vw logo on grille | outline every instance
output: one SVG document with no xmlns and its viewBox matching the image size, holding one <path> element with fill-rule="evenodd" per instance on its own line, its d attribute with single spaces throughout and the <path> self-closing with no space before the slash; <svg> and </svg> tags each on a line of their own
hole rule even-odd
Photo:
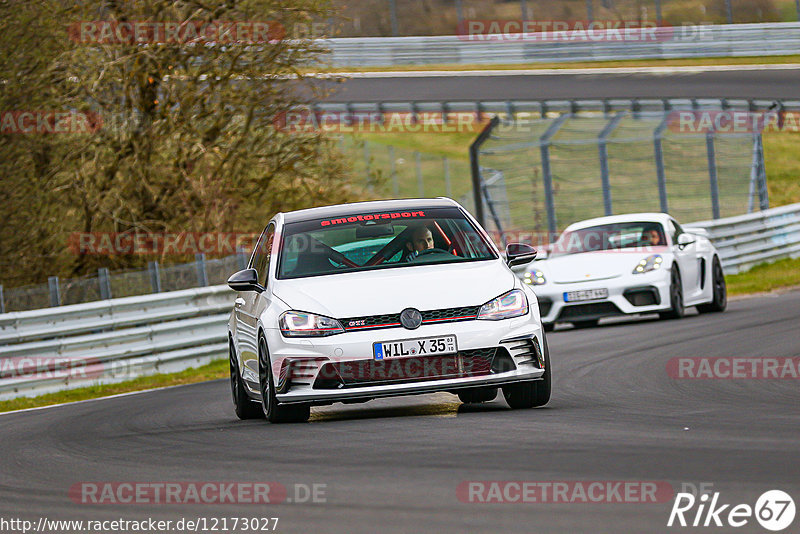
<svg viewBox="0 0 800 534">
<path fill-rule="evenodd" d="M 410 330 L 414 330 L 420 326 L 422 322 L 422 317 L 421 312 L 416 309 L 412 308 L 407 308 L 401 312 L 400 317 L 400 321 L 403 327 Z"/>
</svg>

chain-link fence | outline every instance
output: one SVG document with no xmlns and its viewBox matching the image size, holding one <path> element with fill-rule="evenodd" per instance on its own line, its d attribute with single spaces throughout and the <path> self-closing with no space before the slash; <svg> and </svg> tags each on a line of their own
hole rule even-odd
<svg viewBox="0 0 800 534">
<path fill-rule="evenodd" d="M 553 113 L 525 121 L 496 119 L 489 138 L 479 148 L 480 186 L 484 202 L 482 215 L 487 227 L 500 233 L 525 232 L 551 236 L 573 222 L 600 216 L 632 212 L 668 212 L 683 222 L 733 216 L 768 207 L 760 133 L 722 133 L 712 132 L 685 133 L 668 127 L 674 112 L 658 111 L 636 112 L 622 111 L 611 114 L 599 112 Z"/>
</svg>

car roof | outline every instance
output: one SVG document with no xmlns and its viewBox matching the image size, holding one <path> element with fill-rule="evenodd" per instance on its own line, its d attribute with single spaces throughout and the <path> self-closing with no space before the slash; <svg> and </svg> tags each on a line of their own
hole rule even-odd
<svg viewBox="0 0 800 534">
<path fill-rule="evenodd" d="M 671 219 L 671 215 L 664 213 L 651 212 L 649 213 L 634 213 L 601 217 L 586 220 L 574 223 L 568 226 L 564 231 L 570 231 L 600 225 L 625 222 L 649 222 L 665 224 Z"/>
<path fill-rule="evenodd" d="M 458 203 L 448 198 L 441 197 L 436 199 L 428 198 L 418 199 L 384 200 L 351 203 L 312 208 L 288 212 L 281 214 L 285 223 L 291 223 L 329 217 L 339 217 L 364 213 L 391 211 L 399 210 L 410 211 L 419 211 L 432 208 L 451 207 L 461 207 Z"/>
</svg>

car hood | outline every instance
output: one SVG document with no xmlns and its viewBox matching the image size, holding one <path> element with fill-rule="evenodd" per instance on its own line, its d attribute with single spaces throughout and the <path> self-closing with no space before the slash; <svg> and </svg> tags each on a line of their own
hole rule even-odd
<svg viewBox="0 0 800 534">
<path fill-rule="evenodd" d="M 512 289 L 515 285 L 515 277 L 501 261 L 480 261 L 472 263 L 413 266 L 276 281 L 275 295 L 286 303 L 293 309 L 340 318 L 397 313 L 411 306 L 422 311 L 480 305 Z"/>
<path fill-rule="evenodd" d="M 664 255 L 668 250 L 664 247 L 655 247 L 650 251 L 623 251 L 619 250 L 582 253 L 551 257 L 543 261 L 534 263 L 532 267 L 538 268 L 544 271 L 548 282 L 565 283 L 587 282 L 597 280 L 609 279 L 631 274 L 637 263 L 642 259 L 654 254 Z"/>
</svg>

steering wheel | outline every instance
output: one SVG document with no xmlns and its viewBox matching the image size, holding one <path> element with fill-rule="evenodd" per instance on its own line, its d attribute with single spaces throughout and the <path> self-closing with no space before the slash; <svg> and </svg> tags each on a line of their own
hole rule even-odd
<svg viewBox="0 0 800 534">
<path fill-rule="evenodd" d="M 417 253 L 417 257 L 436 253 L 443 254 L 451 254 L 447 251 L 442 249 L 436 248 L 431 248 L 433 249 L 428 249 L 420 251 Z"/>
</svg>

